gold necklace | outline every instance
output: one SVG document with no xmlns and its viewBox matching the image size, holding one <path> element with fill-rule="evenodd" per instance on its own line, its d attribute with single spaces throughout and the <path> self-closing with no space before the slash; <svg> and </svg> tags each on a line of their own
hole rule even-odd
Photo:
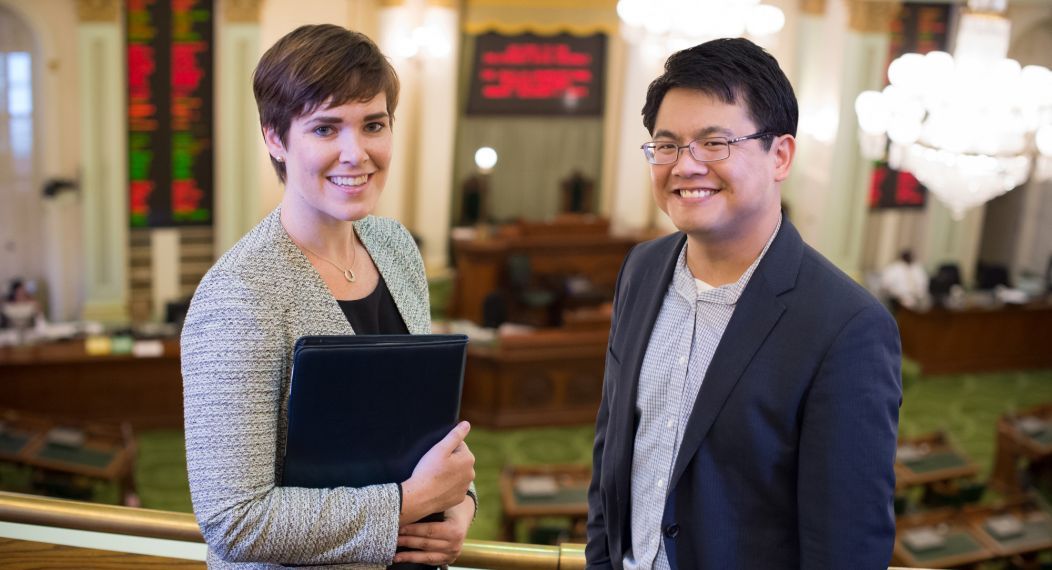
<svg viewBox="0 0 1052 570">
<path fill-rule="evenodd" d="M 315 256 L 332 265 L 342 272 L 343 276 L 348 282 L 352 283 L 356 282 L 356 275 L 353 270 L 353 267 L 356 261 L 357 248 L 353 243 L 353 237 L 352 240 L 352 262 L 349 268 L 344 268 L 327 258 L 322 256 L 305 245 L 300 245 Z"/>
</svg>

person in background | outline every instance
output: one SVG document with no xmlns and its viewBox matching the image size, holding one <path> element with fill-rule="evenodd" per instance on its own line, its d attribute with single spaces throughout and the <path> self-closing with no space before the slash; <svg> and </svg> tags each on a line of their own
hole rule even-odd
<svg viewBox="0 0 1052 570">
<path fill-rule="evenodd" d="M 915 261 L 911 250 L 903 250 L 898 258 L 886 267 L 881 273 L 880 281 L 882 290 L 888 297 L 894 311 L 900 306 L 915 310 L 924 307 L 928 302 L 929 277 L 923 265 Z"/>
<path fill-rule="evenodd" d="M 901 396 L 899 336 L 892 316 L 876 299 L 806 244 L 780 210 L 781 184 L 789 175 L 796 148 L 797 104 L 791 85 L 772 56 L 746 39 L 721 39 L 674 53 L 648 91 L 642 119 L 653 139 L 641 146 L 651 172 L 653 198 L 680 232 L 636 246 L 625 258 L 617 281 L 602 397 L 596 425 L 586 555 L 588 568 L 663 569 L 887 569 L 895 538 L 893 501 L 898 412 Z"/>
<path fill-rule="evenodd" d="M 447 565 L 458 556 L 475 511 L 473 458 L 464 441 L 470 427 L 463 421 L 421 458 L 409 480 L 359 488 L 297 488 L 280 486 L 293 343 L 304 335 L 423 334 L 431 332 L 428 292 L 421 256 L 408 231 L 399 222 L 371 215 L 383 189 L 392 157 L 392 130 L 400 83 L 391 65 L 369 37 L 332 25 L 309 25 L 292 30 L 263 55 L 255 71 L 253 84 L 264 139 L 274 168 L 285 187 L 281 204 L 214 264 L 195 292 L 181 335 L 187 464 L 194 511 L 207 544 L 209 568 L 275 568 L 285 566 L 345 565 L 355 568 L 381 568 L 396 563 Z M 415 523 L 435 511 L 446 514 L 443 522 Z M 395 553 L 398 546 L 418 549 Z"/>
<path fill-rule="evenodd" d="M 32 290 L 33 282 L 28 282 L 20 278 L 16 278 L 11 280 L 7 291 L 0 306 L 4 309 L 0 311 L 0 328 L 21 327 L 31 326 L 38 318 L 42 318 L 37 300 Z"/>
</svg>

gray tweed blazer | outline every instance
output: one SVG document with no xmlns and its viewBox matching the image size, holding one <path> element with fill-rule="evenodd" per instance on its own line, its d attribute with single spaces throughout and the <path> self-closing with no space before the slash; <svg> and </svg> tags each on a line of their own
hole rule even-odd
<svg viewBox="0 0 1052 570">
<path fill-rule="evenodd" d="M 358 488 L 315 489 L 278 487 L 285 442 L 292 347 L 301 335 L 354 334 L 338 304 L 314 268 L 289 237 L 280 222 L 280 207 L 264 219 L 211 267 L 194 294 L 181 339 L 187 467 L 194 511 L 209 549 L 209 568 L 273 568 L 283 565 L 347 564 L 350 568 L 381 568 L 390 562 L 395 552 L 399 517 L 397 485 L 389 484 Z M 387 284 L 402 317 L 412 335 L 429 333 L 431 326 L 427 283 L 420 254 L 408 231 L 394 220 L 370 216 L 354 223 L 356 231 Z"/>
</svg>

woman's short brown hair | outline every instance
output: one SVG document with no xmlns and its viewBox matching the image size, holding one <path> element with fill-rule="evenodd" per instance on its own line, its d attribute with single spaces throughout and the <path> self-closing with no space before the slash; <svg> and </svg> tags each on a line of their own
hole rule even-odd
<svg viewBox="0 0 1052 570">
<path fill-rule="evenodd" d="M 291 123 L 296 117 L 312 113 L 321 105 L 337 106 L 352 101 L 368 101 L 381 92 L 386 95 L 388 113 L 392 118 L 398 101 L 399 80 L 392 66 L 373 41 L 363 34 L 330 24 L 301 26 L 283 37 L 263 54 L 254 72 L 253 89 L 259 112 L 261 127 L 273 129 L 285 145 Z M 281 181 L 286 181 L 286 167 L 272 156 L 271 161 Z"/>
</svg>

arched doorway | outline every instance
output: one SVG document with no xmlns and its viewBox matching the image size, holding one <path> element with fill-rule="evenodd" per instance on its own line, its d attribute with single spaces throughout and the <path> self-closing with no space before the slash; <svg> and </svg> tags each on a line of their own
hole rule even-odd
<svg viewBox="0 0 1052 570">
<path fill-rule="evenodd" d="M 11 279 L 18 277 L 39 282 L 44 272 L 43 202 L 38 187 L 38 174 L 34 126 L 34 63 L 36 56 L 35 43 L 29 26 L 16 13 L 0 4 L 0 284 L 6 290 Z"/>
</svg>

